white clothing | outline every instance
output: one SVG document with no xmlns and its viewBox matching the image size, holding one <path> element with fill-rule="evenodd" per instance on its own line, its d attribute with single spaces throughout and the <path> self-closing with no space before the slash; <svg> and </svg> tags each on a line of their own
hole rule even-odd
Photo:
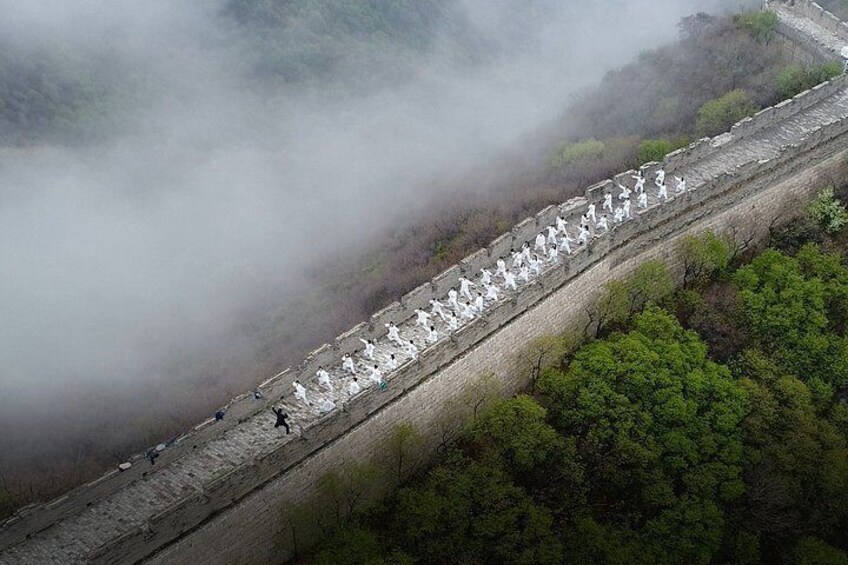
<svg viewBox="0 0 848 565">
<path fill-rule="evenodd" d="M 448 303 L 450 307 L 454 310 L 459 310 L 459 305 L 457 300 L 458 296 L 456 290 L 450 289 L 448 293 Z"/>
<path fill-rule="evenodd" d="M 656 173 L 656 178 L 655 182 L 657 186 L 663 185 L 665 180 L 665 176 L 666 176 L 665 172 L 663 169 L 659 169 Z"/>
<path fill-rule="evenodd" d="M 381 371 L 377 368 L 372 368 L 369 377 L 375 384 L 379 386 L 383 383 L 383 375 Z"/>
<path fill-rule="evenodd" d="M 603 216 L 599 221 L 598 220 L 597 227 L 606 231 L 609 229 L 608 221 L 606 217 L 607 216 Z"/>
<path fill-rule="evenodd" d="M 635 176 L 632 176 L 636 181 L 634 189 L 638 194 L 642 194 L 644 191 L 645 178 L 640 174 Z"/>
<path fill-rule="evenodd" d="M 485 286 L 491 284 L 492 273 L 488 270 L 484 268 L 482 270 L 481 268 L 482 275 L 480 280 L 483 285 Z"/>
<path fill-rule="evenodd" d="M 330 376 L 325 370 L 321 370 L 317 372 L 318 376 L 318 380 L 320 385 L 321 385 L 332 393 L 334 389 L 330 380 Z"/>
<path fill-rule="evenodd" d="M 680 177 L 676 177 L 677 182 L 676 191 L 677 193 L 681 193 L 686 191 L 686 183 L 685 179 Z"/>
<path fill-rule="evenodd" d="M 483 296 L 478 294 L 479 295 L 475 298 L 474 307 L 478 312 L 482 312 L 484 309 L 485 305 Z"/>
<path fill-rule="evenodd" d="M 450 331 L 454 331 L 458 329 L 459 325 L 459 321 L 457 317 L 453 315 L 451 315 L 447 321 L 448 327 Z"/>
<path fill-rule="evenodd" d="M 487 300 L 496 301 L 498 300 L 498 291 L 496 286 L 492 285 L 487 287 L 487 292 L 485 297 Z M 527 268 L 526 266 L 523 266 L 522 269 L 523 270 Z"/>
<path fill-rule="evenodd" d="M 615 208 L 614 220 L 617 224 L 618 223 L 622 222 L 624 218 L 624 212 L 622 208 L 620 207 Z"/>
<path fill-rule="evenodd" d="M 419 351 L 412 341 L 408 341 L 406 345 L 406 349 L 407 353 L 411 356 L 412 359 L 417 359 L 418 353 Z"/>
<path fill-rule="evenodd" d="M 399 335 L 399 331 L 397 327 L 392 323 L 385 325 L 388 329 L 387 334 L 389 340 L 395 343 L 399 346 L 402 345 L 402 342 Z"/>
<path fill-rule="evenodd" d="M 591 219 L 592 223 L 596 221 L 596 204 L 592 203 L 588 205 L 587 214 L 581 219 L 585 219 L 585 224 Z"/>
<path fill-rule="evenodd" d="M 637 206 L 641 208 L 646 208 L 647 206 L 647 193 L 643 192 L 639 194 L 637 201 Z"/>
<path fill-rule="evenodd" d="M 427 341 L 431 343 L 434 343 L 438 341 L 438 333 L 432 328 L 428 330 Z"/>
<path fill-rule="evenodd" d="M 306 404 L 310 404 L 307 399 L 305 387 L 301 384 L 296 381 L 293 385 L 295 389 L 295 395 L 294 393 L 295 398 L 301 401 Z"/>
<path fill-rule="evenodd" d="M 520 271 L 519 275 L 525 282 L 529 282 L 530 276 L 530 269 L 526 266 L 524 266 Z"/>
<path fill-rule="evenodd" d="M 621 200 L 629 199 L 631 193 L 630 189 L 624 186 L 619 183 L 618 186 L 619 187 L 621 191 L 618 197 L 620 201 Z"/>
<path fill-rule="evenodd" d="M 613 212 L 612 196 L 611 192 L 604 195 L 603 209 L 605 210 L 609 210 L 609 212 Z"/>
<path fill-rule="evenodd" d="M 629 199 L 628 199 L 624 201 L 622 209 L 623 209 L 624 215 L 624 219 L 630 219 L 631 217 L 631 203 Z"/>
<path fill-rule="evenodd" d="M 508 272 L 505 276 L 505 286 L 512 288 L 514 290 L 518 289 L 517 288 L 515 277 L 512 273 Z"/>
<path fill-rule="evenodd" d="M 425 328 L 430 325 L 430 314 L 425 311 L 419 309 L 414 311 L 417 315 L 416 324 Z"/>
<path fill-rule="evenodd" d="M 361 388 L 357 381 L 352 380 L 348 385 L 348 392 L 350 397 L 354 396 L 360 392 Z"/>
<path fill-rule="evenodd" d="M 544 251 L 546 242 L 546 238 L 544 234 L 542 233 L 541 233 L 536 236 L 534 250 L 537 249 Z"/>
<path fill-rule="evenodd" d="M 318 409 L 320 413 L 324 414 L 329 412 L 336 408 L 336 405 L 330 399 L 324 398 L 319 402 Z"/>
<path fill-rule="evenodd" d="M 431 311 L 434 315 L 438 315 L 444 322 L 446 319 L 446 315 L 444 311 L 444 305 L 439 301 L 434 299 L 430 301 L 431 307 Z"/>
<path fill-rule="evenodd" d="M 369 360 L 373 360 L 374 352 L 376 347 L 370 342 L 361 338 L 360 337 L 360 341 L 364 344 L 364 354 Z"/>
<path fill-rule="evenodd" d="M 662 198 L 666 200 L 667 202 L 668 198 L 667 187 L 665 184 L 661 184 L 658 188 L 659 188 L 658 193 L 658 198 Z"/>
<path fill-rule="evenodd" d="M 354 360 L 349 356 L 345 356 L 343 360 L 343 368 L 352 374 L 356 374 L 356 370 Z"/>
</svg>

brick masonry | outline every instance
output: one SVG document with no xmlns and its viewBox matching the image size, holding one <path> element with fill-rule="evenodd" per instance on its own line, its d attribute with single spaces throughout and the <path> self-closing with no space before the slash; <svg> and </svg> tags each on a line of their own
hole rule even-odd
<svg viewBox="0 0 848 565">
<path fill-rule="evenodd" d="M 485 313 L 423 351 L 416 362 L 404 357 L 400 369 L 387 376 L 389 391 L 381 392 L 372 386 L 326 416 L 290 402 L 291 382 L 299 377 L 315 395 L 314 371 L 323 364 L 340 384 L 346 378 L 338 366 L 342 354 L 358 346 L 359 338 L 373 339 L 385 350 L 384 323 L 394 321 L 406 336 L 422 337 L 411 321 L 412 310 L 434 297 L 442 298 L 464 272 L 470 277 L 482 266 L 491 266 L 498 256 L 532 238 L 560 213 L 574 225 L 590 201 L 600 205 L 604 193 L 614 189 L 612 180 L 590 187 L 584 196 L 544 210 L 463 261 L 313 353 L 297 368 L 272 377 L 260 387 L 266 398 L 256 401 L 249 393 L 231 401 L 224 422 L 203 422 L 165 450 L 154 468 L 136 456 L 129 472 L 112 472 L 49 503 L 25 509 L 0 527 L 0 563 L 252 563 L 283 560 L 292 550 L 281 534 L 285 510 L 310 499 L 317 478 L 349 461 L 374 458 L 397 425 L 407 421 L 429 435 L 428 449 L 433 448 L 446 412 L 483 375 L 493 375 L 508 393 L 527 385 L 520 353 L 534 337 L 561 331 L 577 323 L 605 281 L 623 276 L 646 259 L 661 258 L 673 262 L 677 238 L 705 229 L 721 231 L 731 226 L 740 234 L 762 236 L 771 222 L 783 220 L 840 169 L 848 150 L 848 90 L 842 76 L 755 115 L 715 138 L 700 140 L 664 159 L 673 196 L 673 175 L 685 176 L 690 190 L 660 205 L 649 176 L 662 165 L 653 162 L 641 168 L 649 178 L 650 207 L 592 242 L 491 307 Z M 832 51 L 843 46 L 840 30 L 807 3 L 794 7 L 776 6 L 782 22 Z M 274 432 L 268 407 L 279 398 L 303 429 L 283 439 Z M 615 180 L 633 186 L 630 171 Z"/>
</svg>

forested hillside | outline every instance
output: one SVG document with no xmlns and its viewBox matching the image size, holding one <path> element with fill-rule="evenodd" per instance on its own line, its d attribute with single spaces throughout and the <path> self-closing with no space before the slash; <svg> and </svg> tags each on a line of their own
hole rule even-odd
<svg viewBox="0 0 848 565">
<path fill-rule="evenodd" d="M 724 131 L 737 119 L 835 73 L 831 65 L 802 68 L 790 63 L 770 37 L 768 15 L 727 18 L 699 15 L 684 20 L 677 44 L 646 52 L 562 108 L 562 118 L 485 166 L 483 172 L 438 179 L 443 198 L 386 229 L 378 244 L 358 249 L 356 257 L 335 258 L 309 270 L 304 289 L 278 300 L 233 322 L 239 333 L 207 349 L 198 361 L 174 346 L 171 353 L 182 355 L 176 363 L 155 366 L 157 380 L 139 387 L 145 402 L 128 399 L 118 384 L 124 373 L 92 392 L 74 387 L 87 408 L 68 414 L 62 429 L 81 442 L 70 442 L 50 430 L 21 442 L 17 432 L 0 437 L 0 491 L 7 494 L 1 514 L 35 500 L 50 498 L 120 462 L 126 456 L 188 429 L 240 392 L 301 359 L 303 355 L 492 240 L 524 217 L 582 192 L 587 185 L 662 155 L 706 132 Z M 492 47 L 492 33 L 468 33 L 466 18 L 453 1 L 231 0 L 221 4 L 212 29 L 204 29 L 202 45 L 235 69 L 239 86 L 274 107 L 287 104 L 277 93 L 298 89 L 338 99 L 403 81 L 412 69 L 421 72 L 417 53 L 439 52 L 428 64 L 458 60 L 461 68 L 504 55 Z M 164 147 L 147 169 L 136 169 L 133 153 L 119 169 L 127 178 L 134 209 L 150 212 L 148 194 L 138 194 L 148 181 L 159 190 L 158 163 L 183 149 L 183 132 L 140 120 L 144 110 L 162 95 L 155 68 L 126 66 L 123 52 L 64 48 L 59 35 L 34 52 L 9 37 L 0 48 L 0 146 L 34 147 L 92 143 L 99 151 L 111 145 L 111 134 L 133 132 L 140 124 L 155 130 L 153 145 Z M 184 122 L 203 133 L 199 147 L 189 150 L 184 170 L 192 170 L 215 158 L 225 161 L 242 146 L 212 153 L 219 132 L 202 129 L 218 117 L 211 112 Z M 515 10 L 497 12 L 509 21 L 492 23 L 492 28 L 514 36 L 512 44 L 521 46 L 528 29 L 544 18 L 545 11 L 505 2 Z M 222 227 L 200 250 L 228 242 L 239 230 Z M 191 113 L 193 99 L 178 90 L 176 115 Z M 117 249 L 115 262 L 125 257 L 130 266 L 139 259 L 132 245 Z M 217 167 L 196 190 L 218 190 Z M 262 149 L 285 168 L 286 154 L 270 144 Z M 275 224 L 293 222 L 282 210 L 264 210 Z M 247 129 L 275 121 L 261 113 L 249 116 Z M 180 225 L 196 219 L 195 209 L 177 207 Z M 178 239 L 156 249 L 183 253 L 185 240 Z M 176 321 L 181 309 L 157 307 Z M 233 205 L 221 225 L 242 211 Z M 143 286 L 129 297 L 148 296 L 148 286 Z M 35 430 L 27 423 L 20 423 L 20 434 Z M 102 152 L 82 159 L 96 164 Z M 162 226 L 156 224 L 147 231 L 158 236 Z M 478 148 L 469 142 L 466 152 L 473 156 Z M 167 50 L 153 63 L 167 62 Z M 225 179 L 240 188 L 240 177 Z M 401 175 L 392 183 L 412 183 Z M 294 261 L 287 269 L 298 271 L 301 265 Z M 210 316 L 214 324 L 230 318 Z M 118 190 L 109 183 L 103 195 Z M 193 260 L 188 252 L 179 264 Z M 128 318 L 135 327 L 144 321 Z"/>
<path fill-rule="evenodd" d="M 227 0 L 212 17 L 215 27 L 206 47 L 236 61 L 242 78 L 277 96 L 294 88 L 316 87 L 346 96 L 406 79 L 415 66 L 416 56 L 431 48 L 436 40 L 449 42 L 455 58 L 470 57 L 471 50 L 462 48 L 474 40 L 472 31 L 463 25 L 462 15 L 453 0 L 401 0 L 350 2 L 339 0 Z M 58 37 L 37 49 L 21 45 L 12 38 L 0 38 L 0 145 L 33 143 L 46 140 L 75 144 L 95 140 L 114 129 L 134 105 L 145 104 L 145 97 L 164 95 L 145 73 L 150 69 L 128 67 L 118 53 L 105 53 L 97 49 L 80 50 L 76 44 Z"/>
<path fill-rule="evenodd" d="M 292 522 L 302 529 L 330 523 L 325 513 L 335 511 L 341 523 L 306 562 L 323 564 L 478 563 L 624 563 L 848 564 L 848 334 L 848 268 L 844 254 L 848 240 L 840 227 L 848 218 L 843 205 L 826 191 L 805 218 L 772 233 L 771 248 L 754 255 L 726 237 L 710 233 L 685 238 L 679 249 L 686 273 L 684 288 L 677 289 L 661 263 L 644 263 L 627 281 L 610 281 L 602 293 L 586 334 L 551 337 L 536 345 L 550 354 L 549 363 L 526 394 L 495 402 L 472 420 L 456 441 L 445 443 L 437 467 L 401 479 L 402 487 L 385 502 L 369 498 L 369 482 L 396 478 L 366 464 L 347 477 L 325 477 L 319 497 Z M 386 445 L 388 461 L 415 460 L 414 432 L 405 429 L 406 444 Z M 332 502 L 358 492 L 355 504 L 340 510 Z"/>
</svg>

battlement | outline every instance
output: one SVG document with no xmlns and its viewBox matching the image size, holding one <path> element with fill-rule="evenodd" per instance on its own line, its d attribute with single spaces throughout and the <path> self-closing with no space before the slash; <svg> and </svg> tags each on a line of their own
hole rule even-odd
<svg viewBox="0 0 848 565">
<path fill-rule="evenodd" d="M 640 168 L 652 197 L 649 206 L 591 241 L 512 292 L 455 331 L 422 350 L 417 359 L 402 358 L 400 368 L 386 376 L 388 390 L 370 386 L 332 412 L 323 415 L 290 402 L 293 381 L 312 382 L 319 365 L 331 370 L 339 383 L 345 376 L 339 368 L 342 355 L 361 348 L 360 338 L 385 343 L 385 324 L 396 323 L 406 335 L 415 335 L 414 312 L 458 286 L 461 275 L 470 278 L 534 237 L 560 215 L 574 227 L 591 202 L 600 212 L 605 193 L 618 194 L 617 184 L 633 187 L 632 170 L 587 188 L 584 195 L 541 210 L 455 265 L 309 354 L 297 367 L 284 370 L 261 384 L 259 400 L 250 391 L 229 402 L 223 421 L 208 420 L 171 442 L 152 467 L 141 454 L 132 458 L 130 470 L 112 472 L 53 501 L 23 509 L 0 527 L 0 563 L 120 563 L 147 560 L 164 563 L 191 555 L 218 562 L 228 560 L 190 541 L 197 535 L 208 541 L 224 526 L 256 530 L 259 555 L 285 556 L 285 550 L 272 547 L 274 525 L 263 529 L 245 508 L 255 513 L 262 492 L 276 504 L 305 501 L 319 475 L 341 462 L 338 453 L 360 458 L 375 450 L 381 436 L 397 420 L 433 417 L 421 403 L 442 401 L 454 385 L 488 370 L 499 375 L 513 390 L 521 386 L 520 378 L 498 368 L 513 367 L 514 350 L 537 332 L 561 331 L 593 297 L 606 275 L 634 258 L 667 249 L 672 238 L 712 221 L 776 191 L 784 201 L 794 187 L 779 185 L 841 155 L 848 144 L 848 79 L 840 76 L 741 121 L 722 135 L 697 141 L 666 156 L 663 163 L 648 163 Z M 776 6 L 781 22 L 821 45 L 835 46 L 848 36 L 848 25 L 834 25 L 815 3 L 798 0 L 795 7 Z M 269 409 L 283 399 L 297 426 L 292 436 L 277 435 Z M 658 202 L 652 178 L 661 167 L 668 173 L 670 200 Z M 685 176 L 689 191 L 675 196 L 673 176 Z M 806 196 L 814 185 L 810 180 L 796 196 Z M 764 205 L 774 216 L 776 204 Z M 254 558 L 241 556 L 236 559 L 246 563 Z M 574 314 L 557 316 L 572 307 Z"/>
</svg>

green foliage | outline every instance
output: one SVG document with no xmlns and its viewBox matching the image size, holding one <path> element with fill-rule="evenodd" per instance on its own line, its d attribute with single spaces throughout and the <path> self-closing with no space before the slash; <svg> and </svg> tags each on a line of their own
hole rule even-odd
<svg viewBox="0 0 848 565">
<path fill-rule="evenodd" d="M 703 284 L 717 273 L 727 269 L 733 252 L 733 241 L 727 237 L 717 235 L 710 230 L 699 235 L 688 235 L 683 237 L 678 247 L 678 253 L 683 261 L 684 269 L 684 288 L 690 288 L 697 284 Z"/>
<path fill-rule="evenodd" d="M 734 278 L 740 290 L 746 326 L 758 345 L 776 360 L 782 370 L 806 380 L 816 378 L 839 389 L 848 383 L 848 345 L 845 338 L 829 329 L 843 324 L 842 314 L 829 321 L 827 305 L 831 299 L 843 305 L 844 269 L 828 274 L 824 280 L 817 269 L 832 268 L 834 263 L 826 261 L 816 249 L 809 247 L 804 251 L 805 272 L 798 260 L 769 249 L 737 272 Z"/>
<path fill-rule="evenodd" d="M 791 563 L 794 565 L 848 565 L 848 555 L 844 552 L 828 544 L 820 539 L 808 536 L 800 539 L 792 551 L 792 559 Z"/>
<path fill-rule="evenodd" d="M 830 62 L 806 68 L 799 65 L 789 65 L 781 71 L 777 78 L 777 87 L 779 94 L 782 99 L 788 99 L 805 90 L 807 90 L 821 83 L 841 74 L 843 71 L 842 66 L 837 62 L 832 61 Z"/>
<path fill-rule="evenodd" d="M 391 523 L 387 524 L 399 546 L 425 563 L 512 563 L 529 565 L 561 562 L 561 547 L 551 530 L 553 519 L 549 512 L 534 504 L 524 491 L 512 484 L 499 468 L 469 460 L 454 452 L 446 463 L 433 470 L 423 485 L 398 491 L 397 506 Z"/>
<path fill-rule="evenodd" d="M 728 131 L 730 127 L 738 121 L 755 113 L 756 109 L 747 93 L 742 90 L 733 90 L 718 98 L 708 101 L 699 109 L 695 128 L 698 137 L 711 136 Z"/>
<path fill-rule="evenodd" d="M 826 233 L 833 234 L 838 232 L 848 221 L 848 212 L 845 207 L 834 195 L 834 191 L 833 187 L 827 187 L 820 192 L 817 197 L 809 206 L 808 211 L 812 219 L 819 224 Z"/>
<path fill-rule="evenodd" d="M 633 273 L 626 278 L 613 280 L 606 283 L 600 297 L 594 307 L 590 312 L 589 326 L 595 324 L 597 334 L 608 328 L 622 325 L 634 314 L 652 304 L 658 304 L 672 293 L 674 289 L 674 282 L 664 263 L 660 261 L 647 261 L 635 269 Z"/>
<path fill-rule="evenodd" d="M 751 34 L 758 42 L 767 43 L 771 40 L 779 21 L 777 14 L 770 11 L 759 11 L 755 12 L 746 12 L 735 16 L 734 20 L 737 26 Z"/>
<path fill-rule="evenodd" d="M 673 152 L 674 148 L 671 142 L 665 139 L 650 139 L 642 141 L 639 147 L 639 162 L 642 164 L 653 161 L 661 162 L 667 153 Z"/>
<path fill-rule="evenodd" d="M 604 152 L 605 146 L 604 142 L 593 139 L 589 139 L 581 142 L 568 142 L 556 147 L 549 158 L 549 165 L 554 168 L 561 168 L 576 162 L 591 159 L 599 159 Z"/>
<path fill-rule="evenodd" d="M 498 403 L 484 413 L 467 432 L 467 440 L 476 446 L 471 451 L 483 455 L 486 461 L 505 469 L 514 477 L 532 474 L 541 467 L 562 448 L 562 443 L 556 432 L 546 421 L 546 410 L 528 396 L 521 395 L 515 398 Z"/>
<path fill-rule="evenodd" d="M 694 561 L 705 564 L 720 543 L 723 514 L 714 501 L 730 502 L 741 494 L 742 448 L 739 426 L 746 409 L 745 393 L 731 378 L 728 370 L 706 359 L 707 348 L 693 332 L 684 331 L 673 317 L 653 307 L 634 318 L 631 331 L 585 345 L 574 357 L 567 371 L 546 370 L 537 387 L 550 411 L 551 420 L 562 435 L 576 438 L 577 450 L 585 468 L 588 498 L 598 510 L 593 519 L 604 526 L 601 538 L 615 540 L 611 548 L 632 555 L 650 555 L 661 562 Z M 627 524 L 645 524 L 635 539 Z"/>
<path fill-rule="evenodd" d="M 383 565 L 387 562 L 383 557 L 375 533 L 369 530 L 350 525 L 345 525 L 337 528 L 333 533 L 316 553 L 314 561 L 317 565 L 354 565 L 366 563 L 370 565 Z"/>
</svg>

